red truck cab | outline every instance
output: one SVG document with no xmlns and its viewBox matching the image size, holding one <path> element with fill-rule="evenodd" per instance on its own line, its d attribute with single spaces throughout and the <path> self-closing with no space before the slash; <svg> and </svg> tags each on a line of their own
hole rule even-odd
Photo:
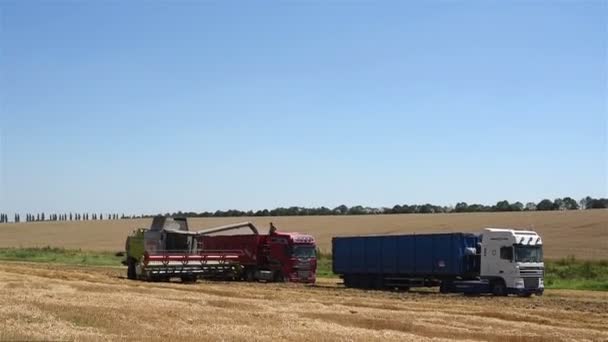
<svg viewBox="0 0 608 342">
<path fill-rule="evenodd" d="M 281 232 L 275 232 L 266 236 L 266 244 L 269 249 L 267 256 L 267 263 L 270 269 L 274 269 L 278 281 L 284 281 L 308 283 L 314 283 L 316 280 L 316 270 L 317 266 L 316 253 L 316 246 L 314 238 L 309 235 L 305 235 L 297 233 Z"/>
</svg>

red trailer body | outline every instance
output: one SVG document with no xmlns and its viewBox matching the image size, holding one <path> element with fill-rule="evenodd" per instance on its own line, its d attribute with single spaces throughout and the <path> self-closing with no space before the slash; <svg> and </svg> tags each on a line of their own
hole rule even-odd
<svg viewBox="0 0 608 342">
<path fill-rule="evenodd" d="M 248 234 L 246 235 L 236 235 L 200 236 L 198 240 L 199 245 L 198 249 L 202 251 L 213 250 L 221 251 L 226 250 L 237 250 L 241 251 L 238 261 L 242 265 L 253 265 L 257 264 L 259 248 L 264 242 L 266 235 L 261 235 Z"/>
</svg>

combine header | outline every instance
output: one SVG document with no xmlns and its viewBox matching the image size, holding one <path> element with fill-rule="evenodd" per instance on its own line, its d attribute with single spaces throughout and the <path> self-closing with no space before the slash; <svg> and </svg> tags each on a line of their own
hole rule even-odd
<svg viewBox="0 0 608 342">
<path fill-rule="evenodd" d="M 316 263 L 315 242 L 312 236 L 290 233 L 277 232 L 273 225 L 268 235 L 262 235 L 252 223 L 246 222 L 222 226 L 199 231 L 189 231 L 186 218 L 167 218 L 158 216 L 154 218 L 150 229 L 137 229 L 126 240 L 126 258 L 122 263 L 128 266 L 128 278 L 153 281 L 168 280 L 177 276 L 185 282 L 195 281 L 200 278 L 231 280 L 241 280 L 288 281 L 314 283 L 316 276 Z M 226 235 L 221 233 L 248 228 L 252 233 L 239 235 Z"/>
</svg>

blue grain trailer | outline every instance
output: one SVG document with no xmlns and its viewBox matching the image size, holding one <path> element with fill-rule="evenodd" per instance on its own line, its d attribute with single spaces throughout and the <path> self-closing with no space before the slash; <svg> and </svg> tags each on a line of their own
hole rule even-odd
<svg viewBox="0 0 608 342">
<path fill-rule="evenodd" d="M 440 286 L 440 292 L 483 293 L 492 293 L 499 295 L 514 293 L 526 296 L 533 294 L 542 294 L 544 287 L 543 283 L 544 265 L 542 261 L 542 247 L 540 238 L 535 232 L 506 229 L 486 229 L 483 234 L 455 233 L 412 235 L 369 236 L 336 237 L 332 239 L 333 271 L 343 279 L 346 287 L 373 289 L 380 289 Z"/>
</svg>

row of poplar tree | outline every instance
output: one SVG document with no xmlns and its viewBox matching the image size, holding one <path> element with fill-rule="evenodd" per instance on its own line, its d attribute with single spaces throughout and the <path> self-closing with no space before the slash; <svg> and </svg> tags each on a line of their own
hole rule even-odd
<svg viewBox="0 0 608 342">
<path fill-rule="evenodd" d="M 93 220 L 115 220 L 128 218 L 125 215 L 113 214 L 81 213 L 72 213 L 58 214 L 54 213 L 46 215 L 43 211 L 42 213 L 32 214 L 29 213 L 25 215 L 24 221 L 27 222 L 50 221 L 70 221 Z M 8 223 L 9 219 L 7 214 L 0 214 L 0 223 Z M 14 214 L 14 222 L 17 223 L 22 221 L 21 214 Z"/>
</svg>

